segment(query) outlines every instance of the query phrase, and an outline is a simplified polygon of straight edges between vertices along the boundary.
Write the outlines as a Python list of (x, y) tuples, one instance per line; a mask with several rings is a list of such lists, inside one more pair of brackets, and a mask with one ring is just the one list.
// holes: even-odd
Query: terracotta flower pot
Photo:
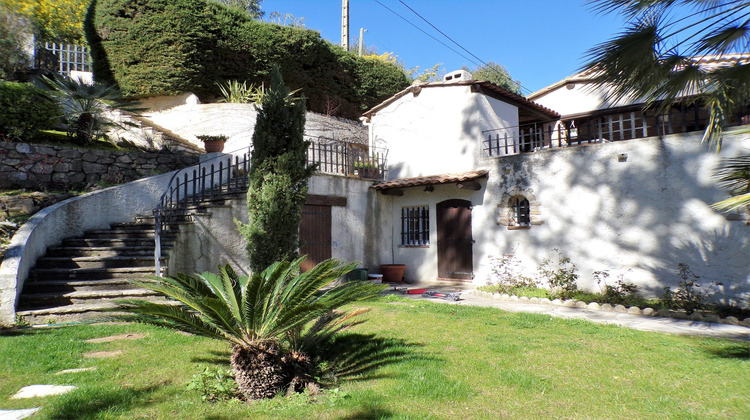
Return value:
[(402, 283), (404, 280), (404, 273), (407, 265), (401, 264), (386, 264), (380, 265), (380, 269), (383, 276), (383, 282), (392, 283)]
[(224, 151), (225, 142), (223, 141), (204, 141), (204, 147), (207, 153), (220, 152)]

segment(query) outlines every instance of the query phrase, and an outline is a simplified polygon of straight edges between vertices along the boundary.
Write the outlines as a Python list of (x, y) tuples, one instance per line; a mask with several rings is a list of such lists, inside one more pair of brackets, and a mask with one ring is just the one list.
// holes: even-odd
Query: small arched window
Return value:
[(509, 204), (512, 213), (510, 218), (513, 226), (530, 226), (530, 205), (528, 200), (523, 196), (516, 196), (511, 198)]

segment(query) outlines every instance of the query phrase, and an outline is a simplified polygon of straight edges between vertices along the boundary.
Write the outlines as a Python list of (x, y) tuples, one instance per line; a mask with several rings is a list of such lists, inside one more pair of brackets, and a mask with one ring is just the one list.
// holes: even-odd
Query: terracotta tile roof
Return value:
[[(692, 62), (698, 65), (705, 71), (710, 71), (720, 67), (731, 65), (740, 64), (744, 65), (750, 63), (750, 53), (730, 53), (732, 54), (714, 55), (706, 55), (691, 58)], [(530, 94), (526, 96), (530, 100), (535, 100), (547, 93), (563, 86), (569, 83), (585, 83), (592, 82), (600, 72), (595, 68), (588, 68)]]
[(370, 187), (376, 190), (382, 190), (396, 188), (416, 187), (430, 185), (435, 185), (475, 180), (481, 178), (488, 176), (488, 170), (478, 170), (474, 171), (461, 173), (407, 178), (384, 181)]
[(414, 84), (399, 92), (367, 111), (363, 113), (363, 117), (371, 117), (376, 113), (402, 97), (410, 93), (418, 93), (421, 89), (428, 88), (448, 87), (457, 86), (468, 86), (477, 87), (479, 92), (514, 105), (520, 108), (540, 113), (547, 117), (554, 118), (559, 118), (560, 114), (550, 109), (488, 81), (476, 80), (467, 80), (463, 81), (435, 82), (420, 83)]

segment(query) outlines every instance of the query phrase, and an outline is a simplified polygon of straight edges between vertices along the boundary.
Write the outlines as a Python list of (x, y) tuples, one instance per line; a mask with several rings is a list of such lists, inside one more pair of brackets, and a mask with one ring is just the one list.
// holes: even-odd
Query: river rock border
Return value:
[(116, 184), (132, 181), (140, 178), (187, 167), (198, 163), (199, 157), (197, 153), (182, 151), (138, 151), (94, 150), (67, 146), (10, 142), (0, 142), (0, 188), (80, 189), (102, 182)]
[(635, 306), (627, 307), (623, 305), (600, 304), (596, 302), (592, 302), (588, 303), (572, 299), (568, 300), (555, 299), (551, 300), (547, 298), (529, 297), (487, 292), (474, 289), (473, 293), (478, 296), (497, 300), (512, 301), (521, 303), (550, 305), (583, 309), (607, 311), (611, 312), (626, 313), (636, 315), (666, 317), (676, 319), (690, 320), (750, 327), (750, 318), (746, 318), (741, 321), (737, 318), (732, 316), (721, 318), (717, 315), (713, 314), (704, 315), (699, 313), (688, 314), (683, 311), (678, 311), (662, 309), (658, 310), (649, 307), (641, 308)]

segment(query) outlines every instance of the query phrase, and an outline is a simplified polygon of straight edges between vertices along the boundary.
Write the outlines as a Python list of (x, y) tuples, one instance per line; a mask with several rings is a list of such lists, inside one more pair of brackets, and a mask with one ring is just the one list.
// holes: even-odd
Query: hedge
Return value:
[(61, 112), (56, 103), (48, 98), (42, 90), (28, 83), (0, 82), (0, 136), (12, 140), (28, 141), (34, 137), (39, 130), (52, 128), (59, 119)]
[(205, 100), (219, 96), (217, 82), (235, 79), (268, 86), (272, 65), (277, 64), (289, 89), (301, 89), (310, 110), (325, 113), (338, 106), (338, 115), (353, 118), (409, 85), (410, 81), (399, 66), (356, 56), (322, 39), (318, 32), (301, 28), (288, 27), (254, 20), (247, 14), (208, 0), (96, 0), (91, 3), (84, 26), (94, 62), (94, 75), (97, 80), (118, 84), (123, 93), (131, 97), (172, 95), (188, 91), (195, 93)]

